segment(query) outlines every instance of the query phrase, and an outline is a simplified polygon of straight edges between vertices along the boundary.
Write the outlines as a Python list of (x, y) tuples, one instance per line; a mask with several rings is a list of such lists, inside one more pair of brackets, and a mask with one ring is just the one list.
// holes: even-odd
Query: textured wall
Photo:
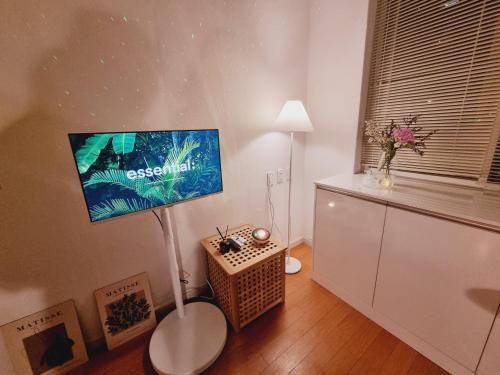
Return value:
[[(0, 248), (0, 324), (4, 323), (70, 298), (75, 299), (86, 338), (91, 341), (101, 335), (93, 294), (96, 288), (141, 271), (149, 272), (155, 303), (167, 303), (173, 300), (167, 272), (168, 266), (158, 223), (151, 213), (142, 213), (90, 225), (67, 137), (68, 132), (203, 128), (220, 128), (225, 193), (175, 207), (180, 256), (184, 269), (189, 272), (192, 285), (202, 285), (205, 278), (205, 262), (198, 241), (214, 232), (214, 225), (237, 225), (248, 222), (264, 225), (269, 222), (266, 204), (265, 170), (287, 166), (289, 138), (284, 134), (266, 132), (286, 99), (305, 99), (309, 10), (308, 1), (153, 1), (117, 0), (113, 1), (55, 0), (38, 1), (16, 0), (0, 4)], [(286, 233), (286, 187), (284, 183), (273, 190), (280, 228)], [(302, 237), (302, 185), (295, 185), (293, 239)], [(296, 155), (298, 162), (303, 159), (303, 138), (298, 136)], [(296, 178), (302, 180), (302, 163), (297, 163)], [(7, 364), (0, 352), (0, 363)]]

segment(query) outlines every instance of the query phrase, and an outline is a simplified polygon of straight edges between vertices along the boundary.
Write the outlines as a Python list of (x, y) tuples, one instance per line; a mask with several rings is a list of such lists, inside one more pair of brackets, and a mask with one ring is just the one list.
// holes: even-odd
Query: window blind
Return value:
[[(369, 76), (365, 120), (374, 120), (383, 127), (392, 119), (399, 122), (407, 115), (420, 115), (417, 125), (423, 127), (422, 133), (435, 129), (439, 130), (426, 143), (427, 147), (424, 156), (420, 157), (409, 150), (399, 151), (394, 162), (394, 169), (479, 180), (493, 174), (485, 169), (485, 163), (492, 140), (493, 131), (498, 125), (498, 112), (500, 100), (500, 0), (378, 0)], [(364, 166), (377, 166), (381, 151), (376, 144), (368, 143), (366, 135), (362, 141), (361, 162)], [(498, 149), (491, 168), (499, 168)]]
[(499, 136), (496, 146), (493, 158), (491, 165), (489, 169), (488, 182), (491, 183), (495, 183), (500, 184), (500, 138)]

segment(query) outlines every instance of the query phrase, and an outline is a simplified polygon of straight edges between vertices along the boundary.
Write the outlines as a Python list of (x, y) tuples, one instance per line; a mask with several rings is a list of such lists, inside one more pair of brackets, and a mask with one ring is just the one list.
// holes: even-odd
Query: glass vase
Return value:
[(379, 161), (378, 166), (379, 171), (383, 173), (383, 175), (380, 180), (381, 186), (385, 189), (391, 189), (394, 185), (394, 176), (390, 172), (391, 165), (392, 161), (395, 156), (395, 149), (386, 152), (384, 151), (381, 156)]
[(392, 189), (392, 188), (394, 185), (394, 176), (390, 174), (390, 170), (386, 170), (388, 169), (384, 170), (384, 174), (382, 182), (382, 185), (384, 189)]

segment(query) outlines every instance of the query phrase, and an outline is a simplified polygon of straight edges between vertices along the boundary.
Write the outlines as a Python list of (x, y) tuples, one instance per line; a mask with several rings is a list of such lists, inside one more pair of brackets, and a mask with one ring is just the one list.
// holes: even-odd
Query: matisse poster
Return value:
[(156, 326), (156, 321), (148, 278), (146, 273), (141, 273), (95, 291), (95, 296), (104, 333), (108, 349), (112, 349), (153, 328)]
[(30, 374), (41, 375), (62, 374), (86, 362), (88, 358), (75, 307), (74, 302), (70, 300), (7, 324), (1, 327), (2, 334), (16, 373), (21, 375)]

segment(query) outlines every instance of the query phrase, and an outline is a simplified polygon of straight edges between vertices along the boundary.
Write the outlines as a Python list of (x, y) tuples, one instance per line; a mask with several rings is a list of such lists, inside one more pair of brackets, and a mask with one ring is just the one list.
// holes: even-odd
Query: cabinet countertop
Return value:
[(378, 202), (383, 204), (415, 211), (495, 231), (500, 233), (500, 193), (442, 183), (396, 176), (394, 187), (390, 190), (371, 187), (364, 183), (365, 178), (364, 174), (343, 174), (323, 179), (315, 182), (317, 188), (341, 193)]

